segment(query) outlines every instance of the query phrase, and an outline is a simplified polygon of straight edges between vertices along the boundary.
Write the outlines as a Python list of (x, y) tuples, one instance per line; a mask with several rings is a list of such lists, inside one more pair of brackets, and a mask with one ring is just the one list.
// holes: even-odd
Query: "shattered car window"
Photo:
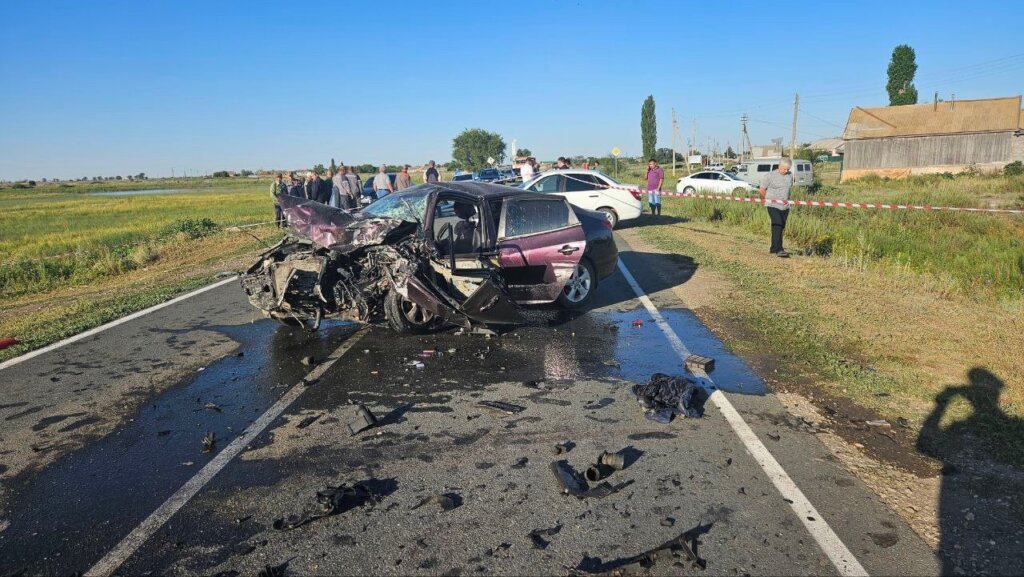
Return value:
[(411, 222), (421, 222), (425, 213), (427, 203), (427, 199), (430, 189), (419, 191), (403, 192), (399, 194), (391, 194), (364, 208), (362, 212), (375, 216), (393, 218)]
[(534, 234), (555, 230), (566, 227), (570, 224), (569, 207), (562, 198), (556, 199), (535, 199), (506, 202), (505, 218), (503, 223), (504, 237), (509, 238)]

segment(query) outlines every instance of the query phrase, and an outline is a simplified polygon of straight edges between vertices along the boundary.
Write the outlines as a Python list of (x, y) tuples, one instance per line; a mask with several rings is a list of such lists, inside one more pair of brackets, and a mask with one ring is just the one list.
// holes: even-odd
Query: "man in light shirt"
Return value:
[(778, 165), (778, 169), (767, 174), (762, 180), (759, 191), (767, 209), (771, 223), (771, 238), (770, 253), (781, 258), (786, 258), (790, 256), (783, 248), (783, 235), (789, 212), (789, 205), (783, 202), (771, 202), (789, 200), (790, 192), (793, 182), (793, 177), (789, 172), (791, 165), (789, 159), (782, 159)]
[(373, 187), (377, 200), (394, 192), (394, 188), (388, 175), (386, 172), (386, 165), (380, 165), (378, 174), (373, 178)]
[(526, 182), (534, 176), (535, 172), (533, 164), (533, 157), (527, 159), (525, 163), (520, 167), (520, 174), (523, 182)]

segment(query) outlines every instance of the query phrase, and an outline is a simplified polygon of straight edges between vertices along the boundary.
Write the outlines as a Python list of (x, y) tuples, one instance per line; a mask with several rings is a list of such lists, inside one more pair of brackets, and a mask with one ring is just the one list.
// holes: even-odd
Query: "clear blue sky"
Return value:
[(671, 146), (670, 108), (677, 108), (684, 137), (688, 136), (695, 116), (700, 146), (710, 137), (737, 147), (741, 112), (751, 115), (749, 130), (755, 145), (789, 133), (794, 92), (801, 93), (800, 141), (840, 134), (851, 106), (886, 105), (886, 68), (893, 46), (907, 42), (917, 51), (917, 86), (922, 101), (955, 94), (958, 99), (1017, 95), (1024, 92), (1024, 2), (917, 2), (719, 3), (696, 9), (677, 2), (518, 1), (514, 2), (235, 2), (175, 0), (171, 2), (4, 0), (0, 8), (0, 179), (130, 174), (169, 175), (170, 171), (302, 167), (328, 161), (410, 163), (450, 159), (452, 138), (465, 127), (478, 127), (497, 132), (544, 159), (565, 155), (605, 155), (616, 144), (627, 155), (640, 154), (639, 112), (648, 93), (656, 98), (659, 146)]

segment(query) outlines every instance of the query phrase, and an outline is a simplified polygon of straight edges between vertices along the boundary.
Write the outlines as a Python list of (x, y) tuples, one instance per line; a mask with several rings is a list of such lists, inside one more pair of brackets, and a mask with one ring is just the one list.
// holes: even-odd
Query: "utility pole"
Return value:
[(791, 137), (790, 160), (791, 164), (795, 162), (795, 151), (797, 135), (797, 124), (799, 100), (799, 96), (798, 92), (795, 96), (792, 128)]
[[(690, 144), (691, 144), (691, 148), (695, 148), (697, 145), (697, 141), (696, 136), (697, 132), (695, 117), (691, 117), (692, 128), (692, 132)], [(688, 175), (691, 174), (689, 157), (691, 156), (693, 151), (691, 149), (687, 156), (687, 163)]]
[(673, 106), (672, 111), (672, 175), (675, 176), (676, 174), (676, 161), (675, 157), (676, 153), (676, 135), (678, 130), (677, 123), (676, 112)]
[(747, 129), (747, 123), (749, 119), (745, 112), (741, 117), (741, 125), (742, 129), (740, 147), (741, 149), (739, 158), (741, 162), (745, 159), (744, 158), (748, 152), (752, 155), (752, 146)]

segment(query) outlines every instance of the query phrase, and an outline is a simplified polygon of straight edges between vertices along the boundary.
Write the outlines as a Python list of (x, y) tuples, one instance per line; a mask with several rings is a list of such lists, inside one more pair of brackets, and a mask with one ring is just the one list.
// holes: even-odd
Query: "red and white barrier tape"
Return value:
[[(921, 205), (894, 204), (880, 203), (862, 203), (835, 201), (777, 200), (768, 200), (757, 197), (743, 197), (724, 195), (674, 192), (660, 192), (659, 195), (686, 198), (695, 198), (767, 204), (862, 209), (913, 210), (1009, 214), (1024, 214), (1024, 209), (979, 208)], [(611, 188), (624, 190), (642, 195), (650, 191), (622, 186), (605, 186)], [(562, 174), (567, 178), (588, 184), (592, 186), (592, 182), (574, 178), (570, 175)]]

